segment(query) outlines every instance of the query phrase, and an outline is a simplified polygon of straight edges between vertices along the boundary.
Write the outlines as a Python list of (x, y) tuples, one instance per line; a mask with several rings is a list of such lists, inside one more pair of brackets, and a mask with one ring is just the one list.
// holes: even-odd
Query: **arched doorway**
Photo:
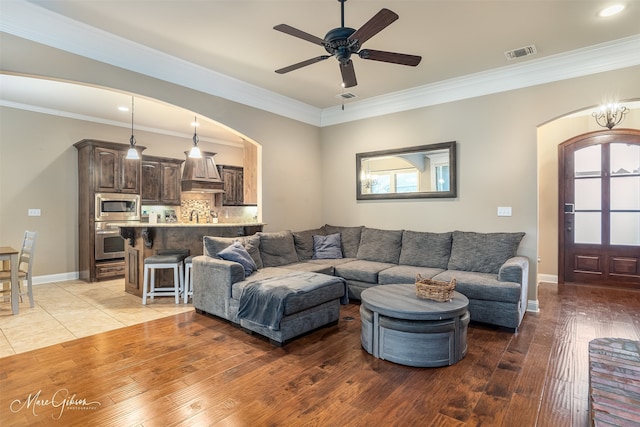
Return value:
[(621, 129), (588, 133), (570, 139), (559, 145), (558, 157), (559, 167), (559, 190), (558, 229), (559, 251), (558, 283), (571, 282), (601, 285), (640, 288), (640, 130)]

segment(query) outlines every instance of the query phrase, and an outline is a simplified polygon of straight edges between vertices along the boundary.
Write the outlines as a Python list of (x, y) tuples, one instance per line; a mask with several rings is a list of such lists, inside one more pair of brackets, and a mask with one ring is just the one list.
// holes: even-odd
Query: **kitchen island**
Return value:
[[(129, 222), (116, 224), (120, 227), (120, 234), (125, 240), (125, 291), (142, 297), (143, 287), (144, 258), (155, 254), (158, 249), (188, 249), (191, 255), (203, 255), (203, 236), (236, 237), (254, 234), (262, 230), (264, 224), (255, 222), (245, 223), (156, 223)], [(172, 270), (158, 271), (156, 278), (157, 283), (169, 285), (173, 280)]]

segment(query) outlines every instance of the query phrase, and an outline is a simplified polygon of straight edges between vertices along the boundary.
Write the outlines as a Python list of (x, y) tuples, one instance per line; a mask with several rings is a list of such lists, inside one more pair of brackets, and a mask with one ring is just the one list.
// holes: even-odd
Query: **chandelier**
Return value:
[(595, 119), (598, 125), (611, 129), (615, 126), (622, 122), (625, 114), (629, 111), (627, 107), (618, 105), (617, 103), (608, 103), (610, 104), (602, 105), (597, 112), (592, 113), (592, 115)]

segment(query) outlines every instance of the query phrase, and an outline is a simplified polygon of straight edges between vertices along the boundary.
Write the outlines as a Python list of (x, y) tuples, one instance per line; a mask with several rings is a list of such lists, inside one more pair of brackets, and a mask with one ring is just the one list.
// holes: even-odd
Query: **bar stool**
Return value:
[[(189, 254), (189, 250), (183, 249), (165, 249), (163, 250), (157, 250), (155, 255), (145, 258), (144, 263), (143, 286), (143, 291), (142, 304), (146, 306), (147, 297), (153, 300), (155, 296), (174, 296), (176, 305), (180, 303), (180, 293), (184, 288), (183, 261)], [(156, 287), (155, 282), (155, 269), (168, 269), (171, 268), (174, 272), (173, 287)]]
[(188, 256), (184, 261), (184, 289), (183, 293), (184, 299), (184, 304), (188, 303), (188, 298), (193, 295), (192, 269), (192, 261), (195, 256)]

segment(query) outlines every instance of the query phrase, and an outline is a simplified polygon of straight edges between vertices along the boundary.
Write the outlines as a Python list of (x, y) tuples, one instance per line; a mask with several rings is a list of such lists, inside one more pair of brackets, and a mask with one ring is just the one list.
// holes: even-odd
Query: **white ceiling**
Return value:
[[(69, 0), (2, 0), (1, 31), (180, 84), (179, 70), (203, 75), (201, 87), (193, 88), (263, 108), (259, 103), (271, 99), (313, 118), (294, 117), (307, 122), (322, 121), (311, 116), (338, 111), (340, 105), (341, 79), (337, 61), (333, 58), (283, 75), (277, 74), (273, 70), (324, 54), (322, 47), (273, 30), (274, 25), (285, 23), (321, 38), (331, 29), (340, 26), (340, 3), (335, 0), (223, 0), (107, 1)], [(385, 6), (401, 17), (364, 44), (366, 48), (421, 55), (423, 60), (416, 68), (353, 58), (359, 85), (347, 90), (357, 96), (345, 105), (377, 107), (388, 101), (397, 103), (399, 97), (443, 91), (441, 87), (467, 85), (464, 89), (473, 96), (476, 87), (490, 76), (495, 81), (504, 81), (503, 76), (520, 73), (518, 85), (537, 84), (536, 76), (551, 81), (640, 63), (640, 49), (630, 55), (627, 48), (640, 46), (640, 0), (619, 0), (627, 6), (621, 14), (602, 19), (597, 14), (611, 0), (441, 0), (407, 1), (348, 0), (345, 4), (345, 25), (357, 29)], [(29, 105), (112, 121), (127, 122), (122, 113), (114, 112), (114, 104), (130, 104), (130, 94), (112, 93), (94, 88), (47, 86), (50, 82), (20, 84), (15, 77), (4, 75), (0, 77), (0, 100), (6, 105)], [(163, 125), (169, 131), (188, 133), (193, 113), (173, 110), (144, 99), (136, 99), (136, 123), (151, 128)], [(538, 54), (508, 62), (503, 52), (535, 43)], [(205, 131), (203, 122), (202, 133), (210, 138), (237, 141), (239, 137), (211, 130)], [(437, 95), (421, 104), (439, 102), (444, 95)], [(601, 63), (580, 65), (587, 57)], [(189, 84), (198, 86), (198, 78), (191, 78)], [(22, 23), (39, 22), (28, 29)], [(174, 67), (156, 67), (161, 62)], [(210, 83), (218, 78), (224, 83)]]

